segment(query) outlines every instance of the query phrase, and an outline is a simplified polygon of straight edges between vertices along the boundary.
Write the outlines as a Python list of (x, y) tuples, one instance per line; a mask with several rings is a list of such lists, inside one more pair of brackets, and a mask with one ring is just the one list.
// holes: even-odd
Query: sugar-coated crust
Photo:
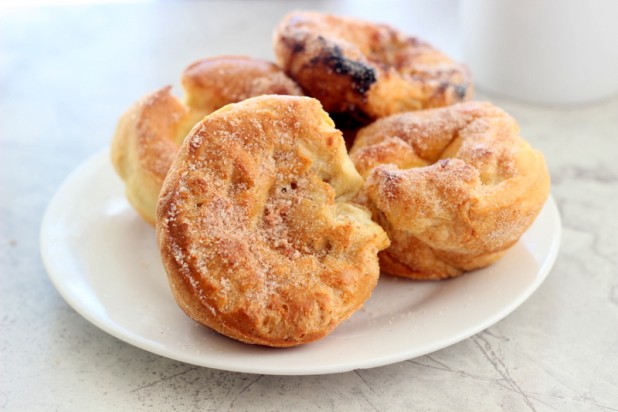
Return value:
[(277, 27), (274, 34), (275, 51), (278, 63), (300, 84), (306, 94), (320, 100), (326, 110), (332, 114), (344, 113), (362, 121), (386, 116), (400, 112), (445, 106), (468, 99), (472, 96), (473, 90), (468, 69), (415, 37), (407, 36), (387, 25), (340, 17), (322, 13), (296, 11), (286, 16)]
[(179, 305), (191, 318), (229, 337), (248, 343), (279, 347), (294, 346), (321, 338), (363, 305), (375, 286), (379, 275), (378, 252), (388, 246), (389, 241), (383, 230), (371, 220), (369, 211), (350, 202), (363, 186), (363, 181), (347, 155), (343, 138), (317, 100), (308, 97), (260, 96), (224, 107), (207, 117), (194, 128), (183, 144), (165, 180), (158, 204), (157, 239), (172, 291)]
[(121, 118), (112, 141), (112, 161), (116, 170), (125, 183), (127, 197), (132, 205), (148, 223), (155, 225), (156, 204), (162, 183), (180, 144), (194, 125), (206, 115), (225, 105), (263, 94), (303, 95), (301, 89), (276, 65), (267, 61), (240, 56), (221, 56), (201, 60), (190, 65), (183, 74), (182, 79), (186, 102), (181, 101), (171, 93), (171, 87), (165, 87), (143, 98), (132, 106)]
[(248, 98), (267, 94), (286, 95), (303, 95), (302, 91), (298, 85), (286, 75), (280, 67), (268, 61), (242, 56), (223, 56), (214, 58), (201, 60), (190, 65), (185, 71), (181, 81), (186, 93), (187, 106), (210, 113), (228, 104), (242, 101)]
[(127, 199), (144, 220), (154, 225), (156, 205), (161, 186), (181, 141), (197, 119), (184, 104), (171, 93), (171, 87), (167, 86), (143, 98), (135, 104), (121, 117), (112, 141), (111, 151), (112, 161), (115, 169), (124, 182)]
[(519, 136), (519, 127), (512, 117), (490, 103), (466, 102), (444, 108), (394, 115), (377, 121), (359, 132), (350, 154), (358, 170), (366, 179), (362, 197), (373, 212), (374, 219), (385, 228), (392, 245), (380, 254), (381, 270), (395, 275), (419, 279), (441, 279), (486, 266), (496, 261), (517, 241), (538, 215), (549, 193), (550, 179), (543, 156)]

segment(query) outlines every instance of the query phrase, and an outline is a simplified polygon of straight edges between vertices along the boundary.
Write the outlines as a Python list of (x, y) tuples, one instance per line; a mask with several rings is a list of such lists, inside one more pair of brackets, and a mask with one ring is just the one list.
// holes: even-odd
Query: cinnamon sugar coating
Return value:
[(183, 74), (182, 81), (186, 96), (184, 103), (173, 95), (169, 86), (148, 95), (136, 103), (121, 117), (112, 141), (112, 161), (116, 170), (125, 183), (127, 197), (131, 204), (147, 222), (154, 225), (157, 199), (164, 179), (180, 144), (194, 125), (206, 115), (225, 105), (263, 94), (277, 94), (302, 95), (302, 91), (278, 66), (266, 61), (240, 56), (222, 56), (198, 61), (187, 68)]
[(248, 343), (280, 347), (293, 346), (322, 338), (363, 305), (375, 286), (379, 275), (378, 252), (388, 246), (386, 234), (371, 218), (368, 210), (351, 203), (364, 183), (346, 153), (343, 138), (317, 100), (306, 97), (276, 96), (260, 96), (224, 107), (207, 117), (194, 128), (183, 144), (166, 178), (158, 204), (157, 238), (173, 294), (181, 308), (193, 319), (227, 336)]
[(445, 106), (471, 98), (473, 90), (468, 69), (417, 38), (404, 35), (390, 26), (314, 12), (292, 12), (281, 21), (274, 34), (275, 50), (278, 62), (290, 76), (300, 84), (306, 94), (320, 100), (326, 111), (332, 114), (344, 114), (354, 118), (361, 123), (400, 112)]
[(381, 224), (389, 235), (391, 246), (380, 254), (381, 270), (395, 275), (419, 279), (438, 279), (456, 276), (464, 272), (486, 266), (496, 261), (517, 241), (538, 215), (549, 193), (550, 179), (543, 156), (519, 136), (519, 127), (512, 117), (490, 103), (466, 102), (444, 108), (394, 115), (377, 121), (359, 132), (350, 154), (358, 170), (367, 179), (363, 191), (364, 200), (373, 211), (374, 220)]

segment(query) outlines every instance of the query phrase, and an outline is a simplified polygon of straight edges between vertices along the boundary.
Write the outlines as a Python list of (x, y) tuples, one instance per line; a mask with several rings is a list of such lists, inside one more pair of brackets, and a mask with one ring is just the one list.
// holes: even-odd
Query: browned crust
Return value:
[(156, 203), (161, 186), (171, 163), (178, 149), (178, 142), (185, 131), (186, 125), (191, 116), (188, 109), (184, 104), (171, 94), (171, 87), (167, 86), (145, 97), (132, 106), (121, 118), (112, 141), (111, 152), (112, 162), (118, 174), (125, 181), (125, 192), (130, 203), (141, 216), (150, 224), (155, 225), (155, 215)]
[(173, 95), (169, 86), (148, 95), (132, 106), (121, 118), (112, 141), (112, 162), (118, 173), (125, 183), (127, 197), (132, 205), (147, 222), (154, 225), (156, 216), (156, 204), (162, 183), (181, 143), (194, 125), (206, 115), (227, 104), (240, 101), (250, 97), (265, 94), (279, 94), (302, 95), (300, 88), (279, 68), (271, 62), (242, 56), (221, 56), (197, 61), (188, 67), (183, 74), (182, 82), (186, 95), (186, 104)]
[(268, 61), (251, 58), (244, 56), (221, 56), (213, 58), (204, 59), (191, 64), (184, 72), (182, 78), (182, 84), (187, 94), (186, 98), (188, 106), (210, 113), (228, 104), (238, 102), (248, 98), (267, 94), (286, 95), (295, 95), (299, 96), (303, 94), (299, 86), (284, 73), (281, 68)]
[(437, 279), (455, 276), (464, 272), (486, 266), (496, 261), (517, 241), (538, 215), (549, 193), (550, 180), (543, 156), (520, 137), (518, 125), (512, 117), (489, 103), (467, 102), (444, 108), (400, 114), (379, 120), (360, 131), (350, 153), (360, 174), (367, 178), (363, 194), (377, 221), (386, 229), (392, 245), (380, 255), (382, 269), (392, 274), (418, 279)]
[(314, 12), (293, 12), (284, 18), (274, 32), (275, 51), (278, 62), (292, 78), (296, 80), (307, 94), (320, 100), (329, 113), (344, 113), (362, 122), (400, 112), (445, 106), (471, 98), (473, 90), (469, 72), (464, 65), (457, 63), (419, 39), (407, 36), (389, 26)]
[(369, 212), (350, 203), (363, 183), (346, 152), (343, 139), (316, 99), (284, 96), (261, 96), (227, 106), (205, 118), (186, 139), (167, 176), (159, 200), (157, 226), (157, 238), (174, 296), (182, 309), (193, 319), (229, 337), (249, 343), (281, 347), (299, 345), (324, 336), (364, 304), (376, 284), (379, 273), (377, 253), (388, 245), (388, 239), (382, 229), (371, 220)]

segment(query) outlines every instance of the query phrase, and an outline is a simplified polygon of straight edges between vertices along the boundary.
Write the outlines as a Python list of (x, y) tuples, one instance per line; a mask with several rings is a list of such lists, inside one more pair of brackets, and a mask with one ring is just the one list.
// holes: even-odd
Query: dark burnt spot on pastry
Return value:
[(347, 76), (350, 78), (354, 91), (362, 95), (368, 91), (372, 84), (377, 81), (375, 70), (368, 65), (345, 57), (342, 52), (340, 46), (334, 46), (325, 50), (320, 59), (322, 63), (337, 75)]
[(465, 97), (467, 92), (468, 86), (467, 84), (458, 84), (454, 86), (454, 90), (455, 94), (459, 101), (463, 100)]
[(290, 51), (291, 56), (304, 52), (306, 48), (304, 39), (299, 38), (295, 38), (291, 36), (284, 36), (280, 37), (281, 43)]
[(296, 41), (291, 41), (288, 47), (290, 47), (291, 52), (295, 54), (303, 52), (305, 50), (305, 46), (304, 43)]

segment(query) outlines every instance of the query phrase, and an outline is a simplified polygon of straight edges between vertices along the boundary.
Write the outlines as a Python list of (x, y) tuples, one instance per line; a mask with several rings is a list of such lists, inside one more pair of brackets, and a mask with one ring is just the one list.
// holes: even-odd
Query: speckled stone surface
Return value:
[(160, 357), (129, 345), (96, 328), (70, 308), (51, 285), (41, 261), (38, 242), (42, 215), (48, 202), (69, 172), (94, 152), (108, 146), (118, 117), (137, 97), (166, 84), (177, 85), (181, 70), (197, 58), (220, 54), (245, 54), (272, 59), (271, 30), (284, 13), (293, 8), (314, 8), (389, 22), (411, 33), (417, 33), (445, 51), (458, 57), (456, 1), (443, 0), (431, 2), (273, 1), (198, 1), (0, 9), (0, 409), (10, 411), (145, 410), (341, 410), (602, 411), (618, 410), (618, 164), (618, 97), (581, 107), (551, 108), (529, 105), (478, 93), (477, 98), (490, 99), (519, 119), (523, 136), (546, 154), (553, 182), (552, 191), (563, 217), (563, 238), (560, 254), (547, 280), (527, 302), (499, 323), (470, 338), (438, 352), (385, 367), (324, 376), (267, 376), (242, 374), (197, 367)]

